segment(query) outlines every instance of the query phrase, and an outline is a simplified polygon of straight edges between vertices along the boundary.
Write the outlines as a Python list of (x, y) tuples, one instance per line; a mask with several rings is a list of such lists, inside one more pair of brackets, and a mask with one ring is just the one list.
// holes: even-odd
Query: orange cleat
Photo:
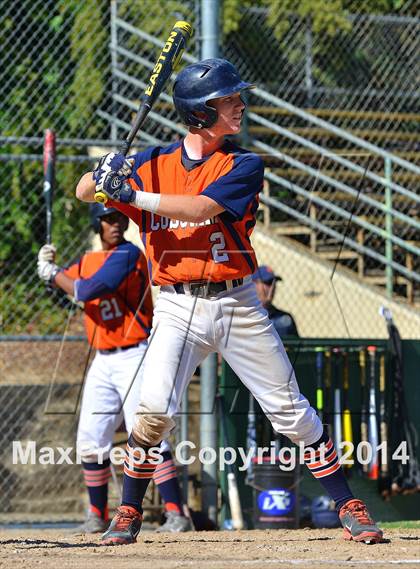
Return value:
[(123, 545), (135, 543), (138, 534), (141, 528), (143, 517), (136, 509), (130, 506), (120, 506), (117, 511), (107, 531), (103, 534), (102, 538), (101, 545)]
[(361, 500), (353, 499), (341, 506), (339, 513), (339, 517), (344, 529), (344, 539), (372, 544), (381, 542), (383, 538), (383, 532), (380, 530), (372, 519), (365, 504)]

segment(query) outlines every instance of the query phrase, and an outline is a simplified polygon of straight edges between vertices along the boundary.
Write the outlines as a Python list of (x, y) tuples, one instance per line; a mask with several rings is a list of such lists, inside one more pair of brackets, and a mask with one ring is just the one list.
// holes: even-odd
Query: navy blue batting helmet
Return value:
[(94, 202), (96, 203), (91, 203), (89, 207), (89, 211), (91, 219), (92, 226), (95, 232), (99, 233), (101, 227), (100, 223), (100, 219), (105, 216), (109, 215), (115, 212), (119, 212), (119, 210), (115, 208), (111, 207), (107, 207), (102, 203)]
[[(217, 111), (207, 104), (208, 100), (230, 95), (255, 86), (243, 81), (233, 64), (224, 59), (214, 58), (204, 60), (186, 67), (179, 73), (174, 83), (173, 98), (175, 107), (185, 125), (200, 128), (208, 128), (215, 124), (218, 118)], [(198, 117), (193, 113), (198, 112), (204, 114)]]

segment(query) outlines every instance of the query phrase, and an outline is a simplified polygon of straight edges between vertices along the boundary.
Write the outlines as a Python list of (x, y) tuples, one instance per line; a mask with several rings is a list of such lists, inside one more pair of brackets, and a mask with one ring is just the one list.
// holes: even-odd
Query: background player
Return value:
[(253, 275), (253, 279), (255, 283), (258, 297), (264, 307), (268, 311), (268, 316), (273, 323), (276, 330), (281, 338), (285, 336), (299, 336), (294, 318), (291, 314), (279, 309), (272, 304), (276, 289), (276, 285), (277, 281), (282, 281), (281, 277), (276, 275), (271, 268), (265, 265), (261, 265)]
[[(108, 526), (108, 482), (110, 475), (110, 454), (114, 433), (124, 420), (127, 431), (131, 432), (133, 418), (137, 408), (142, 378), (140, 366), (144, 356), (151, 326), (153, 306), (150, 291), (146, 259), (138, 247), (124, 239), (124, 233), (128, 226), (128, 218), (114, 208), (107, 208), (100, 204), (91, 204), (91, 214), (94, 228), (100, 235), (102, 251), (87, 253), (76, 263), (65, 269), (60, 269), (55, 263), (55, 249), (53, 245), (44, 245), (39, 252), (38, 269), (40, 278), (59, 287), (77, 300), (84, 302), (86, 332), (89, 342), (97, 351), (87, 375), (83, 395), (77, 434), (77, 444), (82, 456), (84, 478), (89, 494), (90, 505), (86, 521), (76, 531), (90, 533), (105, 531)], [(183, 515), (181, 496), (174, 465), (168, 443), (164, 441), (161, 448), (163, 460), (154, 470), (154, 478), (165, 504), (167, 520), (159, 531), (187, 531), (190, 527), (190, 520)]]
[(334, 500), (348, 539), (371, 542), (381, 541), (382, 533), (371, 519), (365, 505), (353, 497), (338, 461), (337, 454), (315, 411), (300, 393), (292, 367), (279, 337), (257, 297), (251, 276), (257, 268), (256, 258), (249, 239), (254, 226), (264, 168), (261, 158), (236, 146), (224, 137), (240, 132), (244, 104), (240, 93), (253, 86), (242, 81), (233, 65), (223, 59), (210, 59), (186, 67), (176, 78), (173, 95), (175, 107), (190, 131), (184, 139), (165, 148), (156, 147), (135, 155), (130, 162), (114, 152), (102, 158), (95, 173), (88, 172), (80, 180), (76, 190), (78, 199), (93, 201), (95, 190), (103, 191), (112, 199), (110, 203), (126, 213), (139, 225), (149, 262), (153, 281), (161, 287), (154, 314), (153, 335), (145, 357), (144, 378), (139, 409), (127, 447), (122, 504), (103, 538), (102, 544), (126, 544), (135, 542), (142, 523), (141, 505), (149, 479), (138, 474), (151, 471), (151, 463), (141, 461), (139, 448), (146, 451), (161, 441), (174, 426), (173, 417), (178, 410), (183, 392), (198, 364), (211, 352), (219, 352), (255, 397), (277, 431), (289, 437), (294, 442), (313, 447), (313, 452), (305, 452), (305, 462)]

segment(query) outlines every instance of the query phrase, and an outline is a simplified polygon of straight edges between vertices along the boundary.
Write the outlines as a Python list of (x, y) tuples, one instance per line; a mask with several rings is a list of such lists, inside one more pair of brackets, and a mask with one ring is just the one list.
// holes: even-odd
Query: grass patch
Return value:
[(407, 520), (407, 521), (385, 522), (381, 522), (380, 525), (381, 528), (398, 529), (420, 529), (420, 520)]

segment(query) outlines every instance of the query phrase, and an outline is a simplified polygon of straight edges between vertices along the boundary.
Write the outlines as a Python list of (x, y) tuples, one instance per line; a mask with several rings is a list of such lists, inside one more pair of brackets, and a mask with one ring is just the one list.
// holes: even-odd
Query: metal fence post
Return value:
[[(208, 447), (216, 449), (217, 445), (217, 422), (214, 405), (217, 386), (217, 354), (210, 354), (201, 365), (200, 432), (200, 442), (201, 448)], [(201, 51), (201, 59), (218, 57), (219, 0), (202, 0), (201, 27), (202, 42)], [(212, 521), (217, 522), (217, 487), (218, 465), (214, 464), (203, 464), (201, 469), (202, 489), (202, 509)]]
[(312, 107), (313, 103), (313, 87), (312, 64), (313, 38), (312, 37), (312, 23), (311, 18), (307, 17), (305, 24), (305, 77), (306, 99), (306, 104), (308, 108)]
[[(110, 48), (111, 52), (111, 66), (112, 82), (111, 87), (112, 99), (111, 106), (112, 110), (111, 113), (114, 118), (117, 112), (116, 105), (115, 96), (118, 92), (118, 83), (117, 74), (118, 64), (117, 51), (118, 39), (116, 19), (117, 19), (117, 0), (111, 0), (111, 18), (110, 22), (111, 40), (111, 44)], [(115, 120), (112, 120), (111, 125), (111, 140), (118, 140), (118, 127)]]
[(202, 12), (201, 6), (202, 0), (195, 0), (194, 5), (195, 22), (194, 45), (194, 55), (200, 60), (201, 53), (202, 37), (201, 38), (202, 29), (201, 31), (202, 23), (202, 15), (201, 10)]
[[(184, 392), (182, 402), (181, 427), (180, 430), (180, 442), (182, 443), (189, 440), (188, 418), (189, 406), (189, 390), (188, 385)], [(182, 469), (182, 493), (184, 504), (188, 504), (188, 496), (189, 490), (188, 486), (189, 480), (189, 472), (187, 464), (183, 464)], [(182, 457), (185, 462), (188, 458), (188, 450), (184, 445), (182, 452)]]
[[(217, 449), (217, 426), (215, 402), (217, 385), (217, 354), (210, 354), (206, 359), (201, 366), (200, 428), (200, 445), (201, 449), (206, 448)], [(202, 510), (212, 521), (217, 522), (217, 500), (218, 478), (218, 464), (215, 462), (211, 464), (202, 464), (201, 469), (202, 501)]]
[(385, 177), (386, 181), (385, 188), (385, 204), (386, 208), (385, 221), (385, 228), (387, 236), (385, 244), (385, 255), (388, 263), (385, 269), (386, 277), (386, 289), (388, 298), (392, 298), (393, 292), (393, 269), (391, 263), (393, 259), (393, 247), (391, 238), (393, 231), (392, 204), (392, 191), (390, 184), (392, 181), (392, 160), (388, 155), (384, 160)]
[(201, 0), (201, 38), (202, 42), (201, 47), (201, 58), (204, 59), (218, 57), (219, 53), (219, 0)]

